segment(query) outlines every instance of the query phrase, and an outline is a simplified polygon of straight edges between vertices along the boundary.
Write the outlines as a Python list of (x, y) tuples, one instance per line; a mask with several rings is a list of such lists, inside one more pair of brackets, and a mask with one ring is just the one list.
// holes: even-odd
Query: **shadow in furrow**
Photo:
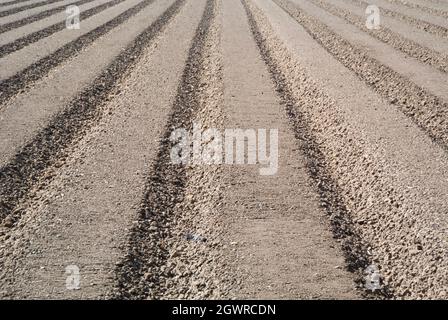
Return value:
[[(51, 35), (66, 28), (66, 21), (61, 22), (57, 23), (36, 32), (31, 33), (10, 43), (4, 45), (0, 47), (0, 58), (1, 58), (11, 53), (19, 50), (27, 46)], [(80, 13), (80, 20), (84, 20), (101, 12), (126, 0), (114, 0), (109, 2), (108, 2)]]
[(24, 6), (13, 8), (12, 8), (9, 10), (4, 11), (0, 12), (0, 17), (3, 17), (18, 13), (27, 10), (32, 9), (37, 7), (46, 5), (62, 1), (64, 0), (46, 0), (48, 1), (44, 1), (36, 3), (31, 4)]
[[(183, 201), (187, 181), (186, 166), (171, 163), (170, 152), (172, 145), (169, 139), (173, 128), (191, 128), (191, 124), (200, 105), (200, 98), (199, 98), (201, 75), (203, 67), (206, 40), (213, 22), (216, 3), (216, 0), (208, 0), (202, 17), (190, 47), (186, 64), (172, 109), (162, 137), (158, 155), (148, 180), (145, 193), (141, 205), (138, 222), (131, 232), (126, 255), (121, 263), (119, 263), (116, 270), (117, 280), (116, 292), (110, 293), (114, 298), (123, 299), (158, 299), (163, 298), (164, 294), (162, 271), (167, 262), (169, 255), (166, 239), (170, 237), (170, 220), (174, 215), (175, 207)], [(148, 273), (149, 268), (154, 271)]]
[(310, 36), (314, 39), (328, 52), (347, 68), (355, 73), (358, 78), (364, 82), (391, 104), (395, 105), (432, 139), (435, 143), (448, 152), (448, 104), (437, 96), (418, 86), (403, 76), (368, 55), (365, 50), (354, 45), (335, 33), (327, 26), (315, 18), (308, 15), (297, 5), (287, 0), (273, 0), (277, 5), (301, 25)]
[(125, 22), (142, 10), (153, 3), (156, 0), (144, 0), (106, 23), (100, 26), (76, 39), (66, 44), (54, 52), (27, 67), (13, 76), (0, 82), (0, 104), (4, 103), (13, 96), (26, 89), (26, 87), (45, 76), (49, 71), (63, 62), (74, 56), (79, 52), (91, 44), (96, 40), (107, 33)]
[[(365, 245), (353, 226), (353, 222), (344, 203), (337, 184), (332, 178), (326, 166), (323, 154), (315, 137), (311, 126), (308, 122), (306, 115), (301, 112), (301, 101), (297, 100), (291, 88), (288, 84), (287, 76), (279, 65), (273, 54), (273, 48), (269, 45), (269, 41), (259, 28), (258, 23), (247, 0), (241, 0), (246, 12), (252, 33), (262, 58), (266, 64), (281, 102), (285, 107), (286, 113), (299, 146), (306, 159), (308, 172), (318, 192), (322, 206), (326, 211), (329, 217), (334, 237), (341, 240), (343, 250), (349, 271), (357, 275), (357, 282), (360, 288), (363, 284), (361, 271), (371, 264)], [(391, 295), (385, 287), (374, 295), (387, 297)]]
[(55, 116), (45, 128), (41, 131), (29, 142), (23, 148), (8, 164), (0, 168), (0, 221), (9, 215), (14, 220), (20, 217), (21, 213), (16, 211), (17, 206), (28, 194), (32, 188), (44, 183), (43, 178), (46, 172), (66, 156), (66, 148), (76, 141), (80, 136), (102, 117), (102, 106), (109, 99), (109, 95), (116, 86), (117, 82), (137, 63), (145, 48), (161, 34), (185, 4), (186, 0), (176, 0), (158, 19), (136, 37), (133, 42), (114, 59), (108, 66), (93, 82), (90, 86), (81, 92), (70, 103), (65, 110)]
[(50, 16), (57, 13), (64, 11), (70, 5), (75, 5), (79, 6), (93, 1), (95, 0), (82, 0), (80, 1), (72, 2), (72, 3), (64, 5), (35, 14), (25, 18), (0, 25), (0, 34), (4, 33), (23, 26), (32, 23)]

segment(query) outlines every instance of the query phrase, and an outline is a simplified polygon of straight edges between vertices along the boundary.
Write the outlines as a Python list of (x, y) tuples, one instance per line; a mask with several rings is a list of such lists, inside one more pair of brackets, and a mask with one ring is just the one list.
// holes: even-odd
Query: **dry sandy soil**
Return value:
[[(147, 0), (0, 0), (0, 299), (448, 299), (448, 1), (435, 0)], [(223, 164), (177, 164), (172, 161), (173, 140), (169, 138), (175, 129), (195, 130), (193, 124), (200, 124), (202, 129), (278, 129), (278, 170), (271, 175), (259, 174), (265, 163)], [(366, 28), (366, 7), (373, 3), (379, 7), (381, 20), (379, 29)], [(81, 12), (79, 29), (66, 29), (66, 7), (77, 4)]]

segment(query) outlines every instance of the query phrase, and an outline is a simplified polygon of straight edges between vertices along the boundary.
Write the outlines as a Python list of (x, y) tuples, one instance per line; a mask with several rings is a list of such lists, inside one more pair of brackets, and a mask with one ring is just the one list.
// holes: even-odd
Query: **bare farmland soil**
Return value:
[[(434, 0), (374, 0), (381, 13), (380, 29), (366, 28), (366, 0), (43, 0), (0, 1), (0, 298), (7, 299), (189, 299), (251, 298), (260, 299), (448, 299), (448, 24), (448, 4)], [(198, 148), (219, 140), (216, 136), (205, 138), (206, 128), (220, 133), (239, 128), (248, 135), (247, 150), (255, 150), (256, 162), (244, 154), (241, 163), (174, 163), (174, 130), (203, 135)], [(269, 163), (260, 159), (261, 132), (266, 132), (270, 157), (278, 150), (275, 169), (265, 175)], [(80, 29), (67, 29), (65, 8), (70, 5), (80, 6)], [(72, 287), (73, 267), (80, 271), (76, 287)], [(251, 133), (255, 131), (257, 144), (250, 145)]]

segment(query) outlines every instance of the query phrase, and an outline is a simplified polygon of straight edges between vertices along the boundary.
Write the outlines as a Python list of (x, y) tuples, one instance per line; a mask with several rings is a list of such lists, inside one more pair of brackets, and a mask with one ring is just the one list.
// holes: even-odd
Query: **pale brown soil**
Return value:
[[(365, 0), (124, 0), (83, 1), (79, 6), (87, 15), (78, 31), (63, 28), (64, 6), (74, 1), (26, 1), (0, 5), (0, 99), (0, 298), (9, 299), (448, 299), (448, 89), (448, 30), (446, 2), (427, 0), (376, 0), (384, 19), (380, 31), (365, 28)], [(180, 165), (172, 163), (170, 135), (177, 128), (193, 129), (193, 123), (216, 129), (278, 129), (278, 171), (272, 175), (260, 175), (261, 164)], [(75, 265), (80, 269), (80, 285), (76, 291), (66, 287), (66, 266)], [(380, 277), (380, 289), (373, 291), (366, 286), (366, 269), (376, 267)]]

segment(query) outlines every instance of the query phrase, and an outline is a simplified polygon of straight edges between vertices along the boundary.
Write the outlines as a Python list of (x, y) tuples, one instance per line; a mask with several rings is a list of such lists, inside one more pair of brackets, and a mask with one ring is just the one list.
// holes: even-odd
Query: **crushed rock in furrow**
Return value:
[(35, 0), (28, 2), (22, 1), (4, 2), (0, 4), (0, 12), (7, 11), (13, 9), (17, 9), (22, 7), (27, 6), (34, 4), (36, 4), (42, 2), (42, 0)]
[[(0, 38), (0, 45), (3, 46), (11, 43), (19, 39), (27, 36), (33, 33), (49, 27), (53, 25), (61, 22), (66, 20), (67, 15), (64, 10), (64, 12), (60, 12), (53, 15), (44, 19), (39, 20), (23, 26), (20, 26), (16, 29), (1, 33), (2, 35)], [(86, 11), (103, 4), (113, 1), (114, 0), (90, 0), (85, 3), (81, 3), (79, 6), (80, 12)], [(0, 29), (2, 28), (0, 25)]]
[[(12, 8), (16, 8), (27, 5), (29, 4), (22, 0), (18, 0), (14, 1), (4, 2), (0, 3), (0, 9), (1, 11), (6, 10), (8, 10)], [(3, 8), (3, 7), (7, 7), (8, 8)], [(37, 2), (39, 1), (35, 1), (33, 2)]]
[(443, 17), (448, 18), (448, 11), (436, 8), (429, 7), (415, 3), (403, 0), (386, 0), (393, 4), (399, 4), (407, 7), (413, 9), (418, 9), (422, 11), (426, 12), (430, 14), (437, 15)]
[(447, 86), (448, 74), (442, 72), (422, 63), (416, 59), (408, 56), (385, 43), (374, 38), (368, 34), (357, 29), (357, 27), (347, 22), (343, 19), (332, 15), (323, 9), (305, 0), (290, 0), (291, 5), (295, 6), (307, 16), (318, 22), (338, 37), (356, 49), (360, 51), (366, 56), (392, 71), (402, 78), (444, 102), (448, 102), (448, 95)]
[(184, 166), (171, 163), (170, 156), (171, 145), (169, 138), (172, 130), (179, 128), (191, 129), (192, 122), (199, 122), (211, 127), (220, 127), (222, 123), (222, 116), (220, 108), (222, 96), (221, 63), (219, 52), (219, 26), (217, 17), (219, 6), (216, 0), (208, 0), (203, 15), (192, 43), (184, 72), (160, 148), (158, 158), (147, 183), (147, 190), (141, 205), (140, 218), (130, 236), (127, 255), (117, 268), (117, 288), (110, 296), (126, 299), (158, 299), (175, 298), (179, 299), (222, 298), (228, 294), (230, 281), (223, 265), (221, 245), (217, 240), (223, 227), (219, 215), (220, 186), (217, 182), (221, 173), (220, 167)]
[[(105, 35), (95, 41), (95, 45), (87, 47), (81, 52), (56, 68), (52, 69), (47, 76), (33, 84), (32, 88), (15, 96), (4, 105), (0, 111), (0, 160), (0, 167), (5, 165), (30, 141), (45, 127), (49, 124), (54, 117), (65, 109), (76, 96), (90, 85), (126, 47), (132, 44), (135, 39), (168, 8), (171, 3), (158, 1), (152, 5), (139, 12), (135, 17), (118, 26), (116, 30)], [(102, 48), (108, 48), (107, 52)]]
[[(407, 15), (403, 14), (399, 12), (387, 9), (383, 7), (379, 6), (381, 14), (385, 14), (386, 15), (403, 21), (409, 24), (427, 32), (431, 33), (444, 38), (448, 38), (448, 29), (442, 26), (420, 19)], [(343, 1), (354, 3), (361, 7), (366, 8), (371, 4), (363, 0), (345, 0)]]
[[(14, 227), (1, 240), (7, 246), (0, 248), (0, 288), (0, 295), (15, 298), (87, 299), (103, 297), (114, 284), (114, 267), (122, 257), (121, 245), (126, 243), (128, 233), (136, 218), (145, 183), (145, 173), (157, 156), (158, 137), (163, 133), (193, 36), (202, 14), (199, 1), (188, 1), (162, 35), (145, 48), (142, 58), (119, 84), (102, 112), (104, 116), (74, 145), (69, 147), (69, 155), (57, 169), (56, 176), (45, 188), (38, 191), (36, 197), (23, 205), (27, 212)], [(81, 282), (79, 290), (66, 290), (64, 270), (69, 265), (77, 265), (80, 270)], [(154, 83), (164, 84), (154, 87)]]
[(43, 1), (36, 3), (31, 4), (18, 7), (15, 7), (8, 10), (2, 11), (0, 13), (0, 17), (2, 17), (10, 15), (23, 11), (27, 10), (46, 5), (62, 1), (63, 0), (46, 0), (48, 1)]
[[(326, 159), (316, 133), (322, 132), (319, 128), (315, 133), (309, 109), (326, 109), (332, 113), (334, 123), (338, 122), (338, 114), (333, 102), (326, 96), (306, 73), (304, 69), (294, 60), (291, 55), (279, 40), (275, 36), (267, 19), (256, 5), (249, 1), (242, 1), (247, 9), (250, 23), (255, 32), (254, 36), (263, 58), (268, 67), (275, 84), (278, 93), (285, 107), (296, 137), (300, 142), (300, 148), (306, 157), (309, 173), (318, 189), (323, 208), (327, 211), (335, 238), (340, 241), (350, 271), (356, 274), (356, 282), (363, 291), (363, 271), (371, 262), (367, 250), (368, 246), (357, 233), (351, 217), (348, 213), (336, 183), (326, 166)], [(380, 294), (388, 295), (387, 287), (385, 287)], [(355, 155), (360, 153), (360, 150), (352, 149)], [(333, 128), (335, 124), (331, 124), (327, 128)], [(332, 132), (327, 135), (332, 137)]]
[[(15, 40), (0, 47), (0, 58), (1, 58), (13, 52), (21, 49), (31, 44), (49, 36), (53, 34), (66, 28), (66, 24), (65, 20), (40, 30), (27, 35)], [(125, 0), (114, 0), (104, 3), (100, 4), (85, 11), (81, 6), (80, 11), (81, 11), (79, 19), (82, 21), (101, 12), (106, 9), (116, 5), (124, 1)]]
[[(43, 13), (50, 10), (58, 8), (63, 8), (67, 6), (76, 0), (64, 0), (61, 2), (39, 7), (16, 13), (17, 14), (9, 15), (4, 17), (0, 17), (0, 25), (2, 26), (22, 20), (33, 16), (37, 14)], [(2, 31), (4, 30), (0, 29), (0, 33), (4, 32)]]
[(361, 79), (392, 104), (398, 106), (402, 112), (408, 116), (432, 138), (436, 142), (442, 146), (445, 150), (448, 150), (448, 103), (438, 97), (419, 87), (388, 67), (371, 58), (363, 49), (356, 47), (335, 33), (325, 25), (315, 18), (308, 15), (296, 5), (287, 0), (273, 0), (293, 18), (305, 28), (309, 34), (313, 36), (325, 49), (339, 60), (343, 65), (351, 70)]
[(401, 51), (411, 57), (415, 58), (421, 62), (434, 67), (444, 72), (448, 72), (448, 55), (445, 53), (440, 53), (425, 47), (394, 32), (383, 25), (379, 30), (369, 30), (365, 24), (365, 16), (355, 15), (348, 11), (322, 0), (309, 0), (314, 4), (319, 7), (336, 16), (344, 19), (348, 22), (354, 25), (371, 36), (391, 46), (397, 50)]
[[(7, 64), (8, 75), (0, 74), (2, 77), (0, 84), (0, 107), (13, 96), (27, 88), (33, 83), (48, 74), (50, 70), (76, 55), (96, 40), (109, 32), (133, 17), (141, 11), (152, 4), (155, 0), (134, 0), (130, 3), (126, 2), (119, 4), (115, 7), (107, 9), (101, 13), (101, 18), (107, 22), (97, 26), (99, 18), (90, 21), (92, 30), (79, 36), (74, 35), (67, 36), (69, 42), (64, 44), (64, 38), (61, 43), (60, 34), (53, 35), (51, 48), (55, 50), (51, 52), (50, 46), (46, 47), (40, 48), (38, 43), (33, 44), (11, 55), (2, 58), (1, 62)], [(115, 13), (114, 19), (106, 16), (111, 13)], [(24, 60), (31, 64), (23, 66), (22, 61)], [(66, 34), (71, 30), (62, 30)], [(17, 59), (21, 59), (20, 64), (18, 64)], [(79, 32), (83, 32), (82, 28)], [(37, 47), (37, 51), (33, 52)]]
[(8, 218), (11, 224), (23, 213), (16, 208), (32, 189), (40, 184), (44, 184), (52, 175), (48, 176), (49, 169), (59, 164), (66, 155), (66, 147), (73, 143), (93, 124), (101, 118), (101, 110), (106, 102), (110, 99), (109, 95), (115, 87), (117, 82), (137, 63), (145, 47), (159, 35), (176, 15), (187, 0), (177, 0), (147, 28), (135, 38), (133, 42), (116, 57), (108, 66), (93, 82), (90, 86), (82, 91), (70, 102), (69, 106), (53, 117), (49, 123), (10, 160), (7, 164), (0, 168), (0, 219)]
[[(340, 104), (332, 96), (321, 88), (327, 84), (318, 85), (323, 73), (311, 73), (306, 70), (315, 70), (318, 66), (308, 67), (306, 61), (318, 54), (318, 50), (310, 48), (304, 63), (299, 52), (290, 51), (273, 32), (272, 27), (257, 8), (252, 8), (263, 37), (261, 42), (274, 72), (276, 81), (297, 132), (297, 139), (304, 139), (305, 147), (304, 151), (310, 159), (310, 173), (317, 181), (322, 197), (335, 228), (335, 234), (342, 238), (352, 268), (362, 276), (363, 268), (371, 264), (378, 268), (384, 285), (382, 293), (385, 297), (408, 298), (447, 298), (446, 273), (448, 269), (446, 254), (446, 220), (442, 218), (447, 206), (446, 195), (442, 195), (446, 180), (438, 181), (444, 174), (446, 159), (443, 152), (436, 145), (428, 143), (427, 136), (414, 136), (415, 145), (402, 148), (409, 153), (409, 157), (391, 154), (389, 149), (401, 141), (389, 142), (376, 139), (375, 127), (366, 129), (359, 122), (360, 116), (347, 114), (346, 106)], [(426, 147), (425, 153), (430, 154), (434, 162), (420, 178), (414, 175), (421, 172), (419, 154)], [(393, 120), (387, 120), (392, 126), (387, 129), (388, 134), (406, 135), (408, 126), (404, 122), (399, 130)], [(339, 79), (341, 71), (335, 71), (332, 80)], [(322, 64), (332, 65), (327, 56)], [(269, 6), (263, 5), (263, 11), (269, 10)], [(382, 119), (375, 115), (375, 122)], [(349, 111), (357, 107), (349, 106)]]
[(438, 25), (447, 28), (448, 24), (445, 17), (428, 13), (424, 10), (420, 10), (415, 7), (406, 6), (401, 3), (395, 1), (395, 2), (388, 0), (373, 0), (374, 4), (387, 10), (398, 12), (402, 14), (413, 18), (418, 19)]
[(94, 1), (92, 0), (87, 0), (75, 1), (69, 0), (69, 2), (61, 6), (43, 11), (35, 13), (34, 15), (32, 11), (26, 11), (26, 15), (17, 16), (13, 16), (14, 19), (3, 22), (0, 26), (0, 34), (7, 32), (20, 27), (37, 21), (48, 17), (54, 14), (65, 11), (66, 7), (71, 4), (72, 5), (80, 5)]
[(16, 1), (12, 1), (4, 2), (0, 3), (0, 6), (7, 6), (17, 4), (22, 2), (26, 2), (30, 0), (14, 0)]
[[(228, 260), (232, 262), (234, 273), (240, 287), (231, 294), (238, 299), (359, 299), (352, 274), (347, 270), (342, 251), (337, 241), (333, 238), (329, 221), (323, 208), (316, 188), (310, 178), (306, 166), (306, 158), (300, 150), (284, 108), (275, 89), (275, 85), (258, 47), (254, 38), (257, 34), (257, 30), (240, 0), (225, 0), (223, 4), (223, 29), (222, 40), (225, 128), (238, 128), (249, 131), (258, 129), (259, 144), (263, 140), (260, 129), (266, 130), (266, 150), (271, 155), (270, 170), (266, 176), (263, 171), (265, 165), (259, 156), (255, 165), (245, 163), (224, 166), (225, 187), (223, 194), (224, 212), (228, 227), (223, 240), (227, 244)], [(272, 133), (277, 129), (278, 135)]]
[[(435, 35), (413, 26), (401, 20), (392, 18), (392, 17), (385, 15), (381, 15), (380, 25), (389, 28), (394, 32), (423, 46), (439, 53), (444, 53), (448, 52), (448, 39), (443, 39)], [(344, 9), (354, 14), (365, 15), (365, 7), (357, 6), (356, 4), (347, 2), (343, 0), (332, 0), (330, 3)]]

